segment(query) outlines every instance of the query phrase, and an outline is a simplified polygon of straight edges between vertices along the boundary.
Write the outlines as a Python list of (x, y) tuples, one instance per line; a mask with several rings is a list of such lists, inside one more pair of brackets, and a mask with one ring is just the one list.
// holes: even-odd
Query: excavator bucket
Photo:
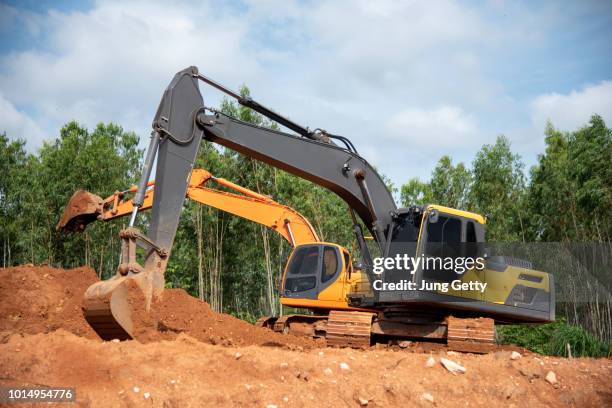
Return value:
[(133, 330), (132, 311), (129, 300), (129, 284), (130, 278), (116, 276), (110, 280), (99, 282), (89, 287), (85, 294), (83, 302), (83, 310), (84, 316), (89, 324), (103, 340), (111, 340), (115, 339), (126, 340), (133, 338)]
[[(121, 244), (121, 262), (116, 273), (111, 279), (93, 284), (85, 292), (83, 303), (83, 312), (86, 320), (102, 339), (107, 340), (117, 339), (122, 340), (133, 339), (140, 326), (150, 325), (151, 319), (150, 312), (152, 301), (160, 297), (164, 287), (164, 272), (168, 258), (167, 253), (163, 248), (156, 247), (153, 243), (136, 228), (130, 227), (120, 232)], [(136, 260), (137, 240), (150, 248), (146, 263), (148, 268), (142, 267)]]
[(102, 214), (104, 201), (101, 197), (84, 190), (78, 190), (73, 194), (65, 208), (63, 213), (56, 227), (59, 231), (76, 232), (82, 232), (88, 224), (98, 219)]

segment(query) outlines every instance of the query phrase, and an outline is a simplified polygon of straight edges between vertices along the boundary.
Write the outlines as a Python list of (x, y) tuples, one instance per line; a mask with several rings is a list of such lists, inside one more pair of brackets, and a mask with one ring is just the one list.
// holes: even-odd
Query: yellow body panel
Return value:
[[(522, 268), (510, 265), (502, 272), (491, 270), (485, 270), (486, 283), (488, 283), (484, 300), (495, 303), (505, 303), (513, 289), (517, 284), (542, 290), (548, 293), (550, 289), (549, 273)], [(534, 282), (518, 278), (521, 274), (541, 278), (541, 282)]]

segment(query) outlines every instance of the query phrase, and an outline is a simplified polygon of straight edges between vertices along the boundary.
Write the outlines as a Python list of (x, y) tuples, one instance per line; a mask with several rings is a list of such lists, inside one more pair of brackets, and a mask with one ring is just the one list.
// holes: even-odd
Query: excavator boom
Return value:
[[(268, 196), (256, 192), (231, 182), (223, 178), (217, 178), (207, 171), (202, 169), (194, 169), (191, 175), (186, 195), (190, 199), (199, 203), (263, 225), (275, 231), (288, 241), (291, 246), (307, 243), (319, 242), (319, 238), (315, 230), (307, 219), (301, 214), (292, 208), (278, 203)], [(116, 192), (105, 199), (86, 191), (80, 190), (75, 193), (66, 206), (63, 214), (57, 226), (58, 230), (79, 232), (85, 229), (88, 224), (96, 220), (108, 221), (132, 214), (134, 203), (132, 198), (126, 198), (127, 193), (136, 193), (137, 187), (133, 186), (126, 191)], [(144, 197), (143, 203), (139, 208), (140, 212), (151, 208), (154, 200), (155, 188), (155, 181), (149, 181)], [(218, 185), (232, 190), (236, 193), (205, 187), (213, 182)]]

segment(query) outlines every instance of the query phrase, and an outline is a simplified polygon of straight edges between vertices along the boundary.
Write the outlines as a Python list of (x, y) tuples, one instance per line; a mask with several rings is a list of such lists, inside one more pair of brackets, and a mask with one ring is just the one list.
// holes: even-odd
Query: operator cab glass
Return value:
[(430, 257), (433, 262), (427, 262), (422, 269), (424, 280), (448, 282), (459, 278), (465, 271), (464, 266), (451, 268), (444, 266), (447, 260), (453, 259), (452, 265), (462, 265), (466, 258), (476, 259), (483, 252), (484, 228), (473, 220), (462, 216), (442, 212), (434, 211), (429, 212), (426, 223), (423, 227), (421, 250), (426, 257)]
[(343, 258), (338, 247), (333, 245), (319, 244), (305, 244), (295, 248), (287, 266), (282, 294), (284, 297), (316, 299), (318, 294), (334, 282), (339, 275), (343, 265)]

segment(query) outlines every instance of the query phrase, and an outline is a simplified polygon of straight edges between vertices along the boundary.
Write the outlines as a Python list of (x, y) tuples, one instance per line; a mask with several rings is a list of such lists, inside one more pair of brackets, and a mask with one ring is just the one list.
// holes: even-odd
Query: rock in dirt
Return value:
[(426, 362), (426, 367), (430, 368), (434, 366), (436, 363), (436, 359), (430, 356)]
[(558, 383), (556, 375), (553, 371), (549, 371), (546, 375), (545, 380), (552, 385), (554, 385)]
[(521, 354), (515, 351), (512, 351), (511, 356), (510, 355), (511, 360), (517, 360), (521, 358), (522, 356)]
[(410, 346), (411, 342), (409, 341), (402, 341), (398, 343), (398, 346), (401, 348), (406, 348)]
[(360, 405), (363, 406), (367, 406), (369, 402), (369, 400), (361, 397), (359, 397), (358, 400)]
[(348, 364), (344, 362), (341, 362), (340, 364), (340, 368), (343, 370), (349, 370), (350, 368)]
[(457, 363), (451, 360), (444, 358), (440, 358), (440, 361), (443, 366), (449, 371), (456, 376), (457, 372), (462, 374), (466, 373), (466, 369), (464, 367)]
[(432, 403), (434, 402), (434, 396), (428, 393), (423, 393), (422, 395), (422, 399)]

